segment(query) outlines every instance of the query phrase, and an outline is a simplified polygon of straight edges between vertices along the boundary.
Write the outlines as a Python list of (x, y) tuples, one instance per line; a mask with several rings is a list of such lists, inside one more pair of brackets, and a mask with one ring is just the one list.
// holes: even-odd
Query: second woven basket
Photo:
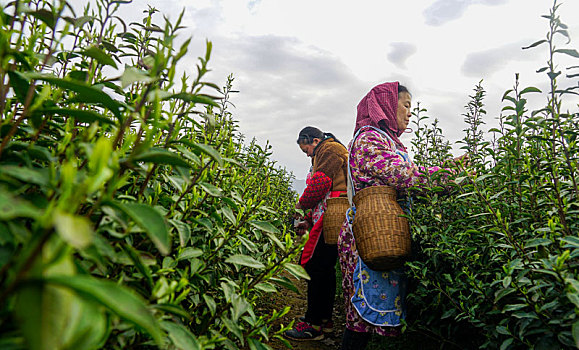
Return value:
[(324, 213), (323, 222), (323, 230), (324, 240), (326, 244), (334, 245), (337, 244), (338, 236), (341, 228), (345, 220), (346, 212), (350, 206), (347, 197), (335, 197), (327, 199), (327, 208)]
[(405, 217), (401, 217), (404, 213), (397, 201), (395, 189), (389, 186), (371, 186), (358, 191), (353, 199), (356, 210), (352, 229), (354, 234), (357, 249), (361, 258), (371, 269), (381, 271), (402, 267), (411, 252), (411, 241), (408, 221)]

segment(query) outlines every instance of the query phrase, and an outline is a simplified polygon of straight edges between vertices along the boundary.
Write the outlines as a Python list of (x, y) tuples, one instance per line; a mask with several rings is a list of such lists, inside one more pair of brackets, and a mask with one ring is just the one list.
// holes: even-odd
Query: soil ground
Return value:
[[(345, 317), (344, 300), (341, 285), (341, 277), (339, 266), (337, 266), (337, 288), (333, 314), (334, 330), (330, 333), (326, 333), (324, 339), (317, 341), (298, 341), (288, 340), (293, 349), (302, 350), (339, 350), (345, 326)], [(272, 298), (266, 307), (272, 309), (280, 310), (287, 306), (291, 306), (291, 310), (277, 323), (275, 328), (282, 324), (287, 325), (301, 316), (305, 315), (307, 304), (306, 296), (307, 286), (305, 280), (298, 280), (288, 275), (298, 290), (298, 294), (288, 289), (280, 289), (278, 293), (272, 294)], [(392, 338), (373, 336), (366, 350), (393, 350), (397, 349), (414, 350), (429, 350), (440, 349), (441, 344), (436, 341), (415, 332), (405, 332), (400, 337)], [(279, 340), (273, 339), (268, 345), (275, 350), (288, 350), (285, 344)]]
[[(297, 341), (289, 340), (293, 349), (306, 350), (335, 350), (340, 348), (341, 341), (345, 325), (344, 305), (341, 288), (339, 288), (337, 292), (333, 315), (334, 329), (332, 333), (325, 333), (324, 340), (314, 341)], [(300, 293), (296, 293), (290, 290), (284, 289), (275, 294), (272, 300), (271, 307), (278, 310), (282, 309), (286, 306), (290, 306), (291, 310), (282, 319), (280, 323), (286, 325), (292, 321), (305, 314), (307, 305), (306, 294), (307, 286), (305, 280), (300, 280), (290, 277)], [(269, 344), (274, 350), (287, 350), (288, 348), (280, 341), (276, 339)]]

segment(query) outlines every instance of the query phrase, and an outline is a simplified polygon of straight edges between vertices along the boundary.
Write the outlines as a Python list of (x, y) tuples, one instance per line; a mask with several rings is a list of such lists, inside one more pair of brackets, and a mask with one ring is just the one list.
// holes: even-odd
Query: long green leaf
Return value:
[(25, 12), (41, 21), (54, 30), (56, 25), (57, 19), (57, 17), (55, 13), (47, 9), (40, 9), (36, 10), (28, 9)]
[(310, 277), (303, 267), (300, 265), (295, 264), (291, 263), (289, 263), (285, 265), (285, 269), (293, 275), (298, 278), (302, 278), (308, 280), (310, 279)]
[(0, 190), (0, 220), (11, 220), (19, 217), (38, 218), (42, 214), (40, 210), (33, 205), (26, 201), (16, 197), (13, 197), (10, 193)]
[[(19, 101), (24, 104), (30, 87), (30, 84), (28, 80), (22, 73), (15, 71), (8, 71), (8, 75), (10, 79), (9, 83)], [(32, 101), (34, 101), (37, 95), (36, 91), (33, 91), (33, 96)]]
[(190, 147), (195, 154), (203, 153), (209, 156), (215, 160), (221, 167), (223, 164), (223, 160), (221, 156), (217, 150), (209, 145), (197, 143), (194, 143), (184, 139), (179, 139), (181, 140), (177, 140), (170, 142), (173, 144), (182, 144)]
[(19, 180), (26, 183), (29, 183), (41, 186), (47, 186), (49, 183), (49, 173), (47, 168), (22, 167), (18, 166), (10, 165), (0, 166), (0, 174), (7, 175), (11, 177)]
[(155, 304), (150, 306), (155, 309), (161, 310), (170, 314), (181, 317), (185, 319), (186, 319), (190, 318), (190, 314), (182, 308), (179, 306), (171, 304)]
[(72, 246), (78, 249), (83, 249), (92, 243), (94, 235), (90, 221), (87, 218), (63, 212), (56, 211), (53, 219), (56, 230), (62, 239)]
[(219, 107), (219, 104), (214, 100), (216, 99), (208, 96), (194, 94), (183, 92), (164, 97), (163, 100), (174, 99), (178, 99), (182, 100), (186, 102), (197, 104), (204, 104)]
[(572, 335), (575, 342), (576, 347), (579, 348), (579, 320), (577, 321), (575, 321), (572, 327)]
[(121, 77), (121, 84), (122, 88), (125, 88), (132, 84), (136, 82), (140, 82), (149, 83), (154, 81), (154, 78), (150, 77), (146, 72), (134, 67), (126, 67), (126, 68)]
[(37, 113), (54, 114), (69, 116), (80, 122), (87, 123), (99, 122), (101, 123), (113, 125), (115, 124), (115, 122), (100, 114), (96, 112), (88, 110), (81, 110), (69, 108), (46, 108), (41, 110), (36, 111)]
[(547, 40), (543, 39), (538, 41), (537, 41), (528, 46), (524, 47), (521, 48), (523, 49), (527, 49), (532, 48), (547, 42)]
[(123, 212), (127, 215), (140, 227), (145, 230), (151, 240), (162, 254), (165, 255), (169, 254), (171, 247), (171, 238), (169, 232), (169, 230), (164, 218), (156, 209), (145, 204), (137, 203), (123, 203), (116, 201), (108, 201), (103, 204), (110, 206)]
[(198, 185), (206, 192), (210, 195), (214, 197), (220, 197), (223, 195), (223, 191), (217, 187), (209, 183), (205, 182), (199, 182)]
[(134, 161), (151, 162), (151, 163), (185, 167), (187, 168), (191, 168), (191, 165), (178, 155), (172, 152), (159, 148), (152, 148), (144, 152), (131, 159)]
[(532, 92), (540, 93), (543, 92), (539, 89), (535, 87), (528, 87), (524, 89), (520, 92), (520, 96), (521, 95)]
[(233, 255), (226, 259), (226, 263), (231, 263), (237, 265), (245, 266), (260, 269), (265, 267), (262, 263), (258, 261), (254, 258), (246, 255), (236, 254), (238, 255)]
[(51, 277), (44, 279), (44, 282), (69, 288), (83, 296), (87, 297), (98, 302), (122, 318), (140, 327), (148, 333), (160, 347), (162, 343), (162, 334), (157, 320), (152, 316), (143, 300), (127, 288), (110, 281), (97, 279), (87, 276), (79, 275), (73, 276)]
[(115, 68), (117, 68), (116, 62), (106, 53), (101, 49), (95, 46), (92, 46), (80, 52), (81, 55), (93, 58), (103, 65), (109, 65)]
[(121, 109), (124, 108), (123, 104), (114, 100), (106, 93), (98, 89), (83, 82), (77, 81), (76, 80), (62, 79), (52, 75), (36, 73), (27, 73), (25, 76), (29, 79), (42, 80), (66, 90), (72, 91), (77, 93), (76, 97), (69, 100), (69, 102), (78, 102), (94, 104), (100, 104), (108, 108), (119, 120), (121, 116)]
[(562, 53), (573, 57), (575, 58), (579, 58), (579, 53), (577, 50), (573, 49), (557, 49), (554, 52), (558, 53)]
[(187, 247), (180, 253), (177, 259), (178, 260), (187, 260), (193, 258), (199, 257), (199, 256), (203, 255), (203, 251), (200, 249), (189, 247)]
[(162, 321), (161, 326), (168, 332), (169, 338), (178, 349), (185, 350), (200, 350), (202, 349), (200, 344), (196, 338), (187, 328), (180, 324), (172, 323), (174, 322)]
[(154, 289), (153, 288), (153, 280), (151, 271), (148, 266), (144, 264), (138, 252), (131, 246), (127, 244), (123, 244), (122, 247), (129, 257), (138, 271), (142, 274), (150, 290)]
[(278, 229), (273, 225), (269, 222), (265, 221), (260, 221), (256, 220), (250, 222), (251, 225), (259, 229), (269, 233), (276, 234), (280, 233), (279, 229)]
[(183, 222), (174, 219), (169, 222), (177, 229), (179, 236), (179, 238), (180, 246), (183, 247), (187, 246), (191, 237), (191, 229), (189, 225)]

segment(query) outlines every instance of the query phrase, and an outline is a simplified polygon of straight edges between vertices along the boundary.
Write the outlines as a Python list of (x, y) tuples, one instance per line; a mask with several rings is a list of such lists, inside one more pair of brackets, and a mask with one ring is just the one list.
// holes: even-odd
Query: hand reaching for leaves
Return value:
[(305, 234), (310, 227), (310, 226), (309, 222), (304, 220), (305, 221), (299, 221), (296, 226), (295, 225), (297, 235), (301, 236)]

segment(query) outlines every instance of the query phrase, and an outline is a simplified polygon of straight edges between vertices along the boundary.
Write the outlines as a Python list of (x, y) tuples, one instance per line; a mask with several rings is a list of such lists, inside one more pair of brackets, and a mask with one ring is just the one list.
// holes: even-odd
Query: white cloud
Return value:
[(526, 42), (517, 42), (508, 44), (495, 48), (483, 51), (475, 52), (468, 54), (461, 68), (461, 71), (465, 76), (486, 79), (490, 78), (492, 74), (500, 70), (510, 62), (515, 61), (533, 61), (533, 56), (527, 51), (523, 51), (522, 47), (526, 45)]
[(424, 10), (423, 14), (428, 25), (437, 26), (443, 25), (447, 22), (458, 19), (465, 13), (469, 6), (477, 4), (490, 5), (500, 5), (505, 3), (509, 0), (437, 0), (430, 6)]
[(406, 69), (405, 63), (407, 59), (417, 51), (416, 46), (410, 43), (402, 42), (395, 42), (390, 44), (391, 50), (387, 56), (388, 60), (394, 64), (401, 69)]

